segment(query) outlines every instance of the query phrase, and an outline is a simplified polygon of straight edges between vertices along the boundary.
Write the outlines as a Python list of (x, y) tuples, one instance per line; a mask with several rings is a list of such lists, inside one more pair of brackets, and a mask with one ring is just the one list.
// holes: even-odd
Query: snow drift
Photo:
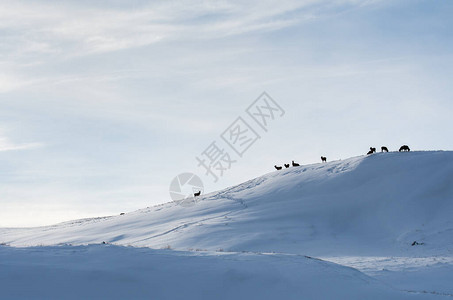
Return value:
[(165, 250), (153, 250), (146, 248), (130, 248), (107, 245), (92, 245), (88, 246), (33, 247), (29, 248), (0, 248), (0, 276), (1, 298), (8, 299), (157, 299), (161, 300), (190, 299), (267, 299), (271, 300), (280, 298), (289, 299), (366, 299), (371, 294), (378, 299), (409, 299), (409, 295), (391, 288), (363, 274), (357, 270), (302, 256), (270, 254), (236, 253), (216, 253), (181, 252)]

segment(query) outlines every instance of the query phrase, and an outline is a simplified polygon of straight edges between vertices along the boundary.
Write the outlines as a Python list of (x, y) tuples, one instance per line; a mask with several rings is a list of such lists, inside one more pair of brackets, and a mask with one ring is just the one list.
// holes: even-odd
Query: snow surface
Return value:
[[(404, 152), (381, 153), (339, 161), (302, 166), (273, 172), (233, 187), (201, 197), (199, 202), (189, 207), (169, 203), (118, 216), (79, 220), (37, 228), (0, 228), (0, 242), (11, 247), (0, 247), (0, 288), (8, 298), (31, 297), (98, 298), (211, 299), (216, 298), (251, 299), (362, 299), (453, 298), (453, 152), (446, 151)], [(18, 286), (27, 287), (21, 295)], [(412, 246), (414, 240), (421, 244)]]
[(7, 248), (0, 250), (1, 267), (0, 271), (1, 287), (1, 296), (7, 299), (16, 298), (28, 299), (32, 297), (67, 299), (97, 299), (101, 298), (136, 299), (140, 298), (153, 299), (277, 299), (283, 297), (287, 299), (364, 299), (371, 295), (380, 299), (410, 299), (409, 295), (392, 289), (354, 269), (302, 256), (277, 254), (221, 253), (182, 252), (142, 248), (127, 248), (115, 246), (90, 245), (86, 246), (39, 247), (25, 248)]

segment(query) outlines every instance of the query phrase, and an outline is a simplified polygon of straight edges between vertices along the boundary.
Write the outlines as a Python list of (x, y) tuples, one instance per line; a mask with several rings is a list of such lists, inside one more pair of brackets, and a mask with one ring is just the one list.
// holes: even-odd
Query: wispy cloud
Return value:
[[(0, 3), (0, 28), (6, 33), (3, 38), (3, 53), (8, 52), (18, 55), (40, 54), (70, 56), (113, 51), (143, 46), (166, 40), (213, 38), (266, 30), (275, 30), (287, 27), (320, 14), (319, 5), (364, 5), (353, 0), (332, 2), (308, 0), (303, 1), (285, 0), (280, 2), (270, 1), (217, 1), (213, 3), (209, 1), (159, 1), (140, 6), (130, 5), (127, 9), (101, 8), (80, 4), (76, 2), (64, 6), (46, 2), (26, 2), (17, 1)], [(295, 11), (300, 13), (289, 13)]]
[(13, 142), (7, 137), (0, 134), (0, 152), (3, 151), (23, 150), (28, 149), (39, 147), (40, 147), (44, 144), (38, 143), (21, 143), (17, 144)]
[(28, 86), (34, 84), (39, 83), (43, 81), (42, 79), (32, 78), (27, 78), (21, 75), (16, 75), (12, 72), (8, 74), (9, 73), (1, 73), (0, 71), (0, 94), (5, 93)]

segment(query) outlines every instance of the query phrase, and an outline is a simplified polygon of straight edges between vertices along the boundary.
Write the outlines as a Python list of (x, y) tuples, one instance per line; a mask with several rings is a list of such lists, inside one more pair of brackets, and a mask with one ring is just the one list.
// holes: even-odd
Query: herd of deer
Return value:
[[(410, 150), (409, 146), (405, 145), (404, 145), (399, 148), (399, 152), (407, 151), (411, 151)], [(376, 148), (372, 147), (370, 147), (370, 151), (367, 152), (367, 155), (371, 154), (376, 152)], [(381, 152), (389, 152), (388, 148), (386, 146), (382, 146), (381, 148)]]
[[(300, 166), (300, 164), (294, 162), (294, 159), (292, 162), (292, 166), (295, 167)], [(278, 170), (280, 170), (284, 167), (275, 165), (273, 166)], [(284, 164), (285, 168), (289, 168), (290, 166), (290, 164)]]
[[(409, 146), (405, 145), (404, 145), (400, 147), (399, 152), (407, 151), (411, 151), (410, 150)], [(370, 147), (370, 151), (368, 151), (367, 155), (374, 153), (376, 153), (376, 148), (372, 147)], [(388, 148), (386, 146), (382, 146), (381, 148), (381, 152), (389, 152)], [(284, 167), (280, 166), (274, 165), (274, 167), (276, 170), (280, 170)], [(327, 162), (327, 158), (323, 156), (321, 156), (321, 161), (323, 162)], [(292, 165), (293, 167), (300, 166), (299, 164), (292, 161)], [(288, 164), (284, 164), (285, 168), (289, 168), (290, 165)]]
[[(411, 151), (410, 150), (409, 146), (405, 145), (404, 145), (399, 148), (399, 152), (407, 151)], [(376, 148), (372, 147), (370, 147), (370, 151), (368, 151), (367, 155), (372, 154), (376, 152)], [(386, 146), (382, 146), (381, 148), (381, 152), (389, 152), (388, 148)], [(293, 160), (291, 165), (294, 167), (297, 167), (301, 165), (297, 163)], [(194, 193), (194, 197), (200, 196), (201, 192), (202, 191), (199, 191)], [(327, 158), (323, 156), (321, 156), (321, 161), (323, 162), (327, 162)], [(274, 166), (276, 170), (280, 170), (284, 167), (275, 165)], [(290, 164), (284, 164), (285, 169), (290, 167)]]

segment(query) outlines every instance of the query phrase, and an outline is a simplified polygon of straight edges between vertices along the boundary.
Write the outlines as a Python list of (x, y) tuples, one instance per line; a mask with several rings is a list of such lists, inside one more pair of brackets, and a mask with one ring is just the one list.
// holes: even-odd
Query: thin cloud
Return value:
[(35, 148), (43, 146), (43, 144), (39, 143), (30, 143), (16, 144), (10, 141), (7, 137), (1, 136), (0, 137), (0, 152), (6, 151), (23, 150)]
[(24, 78), (21, 76), (10, 74), (4, 74), (0, 73), (0, 94), (10, 92), (14, 90), (22, 88), (33, 84), (41, 83), (44, 81), (41, 79), (28, 79)]
[(0, 28), (7, 33), (4, 38), (8, 46), (7, 50), (0, 47), (0, 52), (12, 52), (15, 56), (37, 54), (53, 56), (58, 55), (68, 57), (108, 52), (144, 46), (168, 40), (209, 39), (260, 31), (269, 31), (281, 29), (321, 14), (319, 7), (324, 5), (357, 6), (364, 4), (353, 0), (332, 2), (308, 0), (302, 1), (287, 0), (279, 1), (277, 6), (274, 1), (231, 2), (221, 1), (215, 4), (205, 1), (194, 1), (190, 4), (177, 1), (161, 2), (154, 3), (138, 8), (131, 5), (128, 9), (96, 8), (75, 3), (64, 5), (55, 5), (42, 2), (34, 3), (9, 2), (0, 4)]

